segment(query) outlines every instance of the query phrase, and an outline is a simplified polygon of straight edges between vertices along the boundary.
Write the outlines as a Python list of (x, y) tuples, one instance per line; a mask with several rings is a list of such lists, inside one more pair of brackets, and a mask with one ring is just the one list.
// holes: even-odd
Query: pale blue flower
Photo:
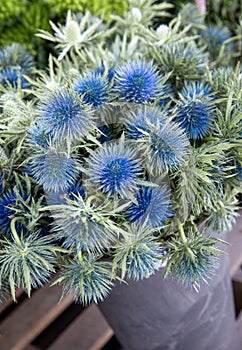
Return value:
[(88, 160), (88, 165), (89, 167), (87, 173), (89, 182), (97, 186), (97, 190), (100, 190), (108, 195), (108, 196), (119, 195), (123, 198), (128, 197), (130, 192), (136, 191), (139, 177), (142, 174), (141, 161), (137, 156), (136, 152), (132, 148), (125, 146), (121, 143), (117, 144), (113, 143), (105, 143), (103, 147), (96, 150), (91, 154)]

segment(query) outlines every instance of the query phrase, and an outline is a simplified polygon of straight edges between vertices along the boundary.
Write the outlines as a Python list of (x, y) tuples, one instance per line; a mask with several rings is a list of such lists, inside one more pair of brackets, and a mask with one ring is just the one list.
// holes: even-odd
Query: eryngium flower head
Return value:
[(77, 253), (81, 250), (93, 253), (94, 252), (100, 252), (106, 248), (117, 239), (119, 231), (118, 226), (109, 218), (111, 215), (106, 207), (110, 204), (93, 196), (85, 198), (84, 200), (80, 193), (77, 197), (76, 195), (73, 200), (66, 198), (66, 202), (62, 205), (51, 206), (51, 212), (54, 219), (53, 226), (53, 231), (56, 237), (63, 239), (63, 247), (70, 249), (74, 249)]
[(8, 83), (13, 87), (17, 87), (19, 82), (22, 89), (29, 85), (27, 81), (22, 75), (29, 75), (35, 66), (33, 56), (21, 45), (17, 43), (12, 44), (0, 49), (0, 81), (3, 85), (7, 85)]
[(167, 247), (170, 249), (167, 255), (168, 260), (165, 275), (170, 275), (178, 279), (179, 282), (187, 285), (192, 285), (197, 291), (200, 287), (200, 283), (204, 282), (207, 283), (207, 281), (215, 271), (218, 265), (218, 259), (217, 255), (223, 252), (215, 248), (218, 242), (217, 239), (209, 236), (205, 237), (201, 234), (195, 236), (192, 234), (187, 236), (187, 241), (185, 242), (177, 238), (173, 237), (171, 241), (167, 243)]
[[(4, 191), (0, 196), (0, 232), (4, 235), (9, 235), (11, 232), (10, 226), (12, 219), (16, 213), (17, 212), (13, 209), (17, 207), (17, 203), (18, 199), (16, 192), (12, 189), (8, 189), (5, 193)], [(16, 230), (19, 231), (22, 227), (21, 223), (16, 223)]]
[(97, 190), (100, 190), (108, 196), (118, 195), (122, 198), (128, 198), (130, 193), (136, 191), (139, 177), (142, 173), (141, 164), (141, 160), (138, 158), (134, 149), (119, 142), (119, 144), (113, 143), (105, 143), (102, 148), (99, 148), (92, 153), (88, 159), (87, 163), (89, 167), (87, 172), (88, 176), (88, 181), (93, 184), (98, 186)]
[(112, 266), (111, 262), (95, 261), (95, 259), (92, 255), (92, 257), (84, 257), (82, 262), (78, 261), (74, 261), (69, 265), (65, 267), (66, 269), (58, 279), (55, 283), (63, 283), (63, 294), (69, 294), (74, 293), (74, 299), (75, 301), (85, 305), (91, 303), (92, 301), (96, 303), (105, 299), (108, 295), (113, 285), (112, 278), (111, 280), (112, 272)]
[(209, 132), (212, 126), (214, 118), (213, 112), (214, 110), (214, 105), (211, 96), (209, 97), (211, 90), (208, 85), (201, 82), (193, 82), (187, 84), (182, 90), (180, 94), (180, 99), (177, 107), (175, 113), (175, 119), (186, 131), (189, 138), (195, 140), (204, 138)]
[(140, 103), (147, 103), (155, 100), (159, 96), (162, 84), (161, 83), (161, 77), (159, 76), (158, 67), (150, 62), (146, 62), (143, 60), (136, 60), (127, 62), (117, 68), (114, 78), (114, 90), (118, 97), (125, 101), (129, 102)]
[(55, 271), (56, 259), (56, 248), (50, 244), (53, 238), (49, 237), (39, 237), (37, 233), (31, 233), (25, 238), (21, 237), (19, 243), (6, 238), (1, 240), (0, 259), (0, 274), (3, 280), (7, 281), (13, 298), (15, 301), (15, 287), (23, 287), (30, 296), (31, 287), (36, 288), (47, 282), (51, 274)]
[(99, 107), (108, 102), (109, 92), (110, 91), (108, 79), (102, 75), (94, 72), (91, 72), (90, 74), (80, 77), (77, 79), (74, 85), (74, 89), (79, 95), (81, 97), (84, 104), (88, 104), (94, 107), (95, 108)]
[(53, 136), (53, 140), (60, 142), (60, 143), (65, 140), (73, 141), (79, 138), (87, 137), (91, 130), (93, 130), (94, 125), (91, 119), (90, 111), (85, 108), (77, 94), (69, 89), (65, 88), (61, 88), (49, 93), (45, 99), (40, 103), (39, 108), (39, 112), (41, 119), (42, 123), (44, 123), (46, 127), (46, 131), (51, 133)]
[(9, 83), (13, 88), (21, 87), (23, 89), (27, 88), (29, 85), (28, 81), (24, 78), (21, 72), (21, 68), (17, 67), (8, 67), (0, 69), (0, 82), (2, 85), (7, 87)]
[(149, 123), (149, 130), (143, 132), (144, 135), (143, 138), (138, 139), (139, 149), (144, 158), (144, 160), (147, 164), (149, 170), (152, 174), (155, 171), (162, 172), (165, 170), (167, 171), (175, 169), (183, 163), (184, 159), (188, 152), (189, 142), (186, 135), (184, 131), (177, 123), (168, 120), (161, 125), (158, 121), (155, 126)]
[(47, 150), (43, 150), (42, 154), (40, 153), (31, 158), (28, 164), (28, 171), (37, 181), (39, 185), (42, 185), (45, 191), (52, 191), (56, 192), (60, 191), (64, 191), (71, 185), (75, 182), (79, 173), (77, 166), (77, 161), (73, 158), (69, 157), (65, 152), (52, 149)]
[(217, 26), (213, 25), (209, 25), (205, 29), (201, 30), (201, 35), (205, 43), (212, 58), (216, 60), (220, 52), (222, 45), (224, 45), (224, 49), (227, 54), (233, 51), (234, 51), (234, 44), (231, 42), (229, 42), (225, 45), (225, 42), (232, 37), (232, 35), (228, 28), (225, 27), (221, 28)]
[(47, 149), (50, 147), (51, 139), (51, 134), (46, 129), (46, 127), (44, 123), (33, 123), (28, 129), (28, 135), (26, 141), (33, 147), (37, 149)]
[(143, 187), (138, 191), (137, 196), (137, 204), (133, 203), (131, 205), (128, 209), (126, 216), (128, 221), (136, 223), (138, 225), (143, 224), (145, 221), (147, 225), (152, 228), (158, 227), (163, 225), (172, 214), (172, 208), (170, 200), (170, 193), (167, 187), (163, 186), (157, 187)]
[(126, 127), (125, 135), (129, 138), (134, 139), (142, 138), (144, 135), (143, 131), (149, 131), (150, 127), (150, 123), (154, 124), (154, 125), (158, 123), (162, 125), (167, 117), (166, 116), (158, 107), (150, 106), (140, 106), (126, 115), (125, 115), (122, 121)]
[(131, 279), (137, 280), (147, 278), (152, 274), (153, 274), (158, 267), (163, 254), (162, 248), (160, 244), (153, 235), (151, 230), (145, 225), (140, 225), (132, 224), (127, 227), (127, 235), (124, 235), (123, 239), (120, 240), (116, 247), (115, 254), (114, 252), (113, 267), (115, 269), (121, 269), (122, 277), (123, 278), (126, 276)]

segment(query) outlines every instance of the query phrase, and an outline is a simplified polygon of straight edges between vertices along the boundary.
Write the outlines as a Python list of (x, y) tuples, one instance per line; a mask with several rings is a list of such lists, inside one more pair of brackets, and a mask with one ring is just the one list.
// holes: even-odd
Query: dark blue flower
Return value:
[[(8, 236), (11, 232), (10, 226), (12, 218), (16, 212), (13, 207), (17, 205), (16, 204), (17, 200), (18, 200), (17, 195), (14, 190), (10, 189), (7, 190), (7, 191), (1, 194), (0, 199), (0, 230), (2, 234), (7, 234)], [(21, 229), (22, 225), (21, 223), (17, 222), (15, 226), (18, 232)]]
[(143, 187), (138, 191), (137, 196), (137, 204), (133, 203), (128, 209), (126, 216), (129, 222), (134, 222), (137, 224), (142, 224), (145, 222), (149, 227), (153, 228), (158, 227), (163, 225), (172, 214), (172, 208), (170, 200), (170, 194), (167, 188), (165, 186), (161, 187)]
[(43, 151), (43, 154), (40, 153), (31, 159), (28, 165), (28, 171), (37, 181), (40, 186), (41, 184), (46, 192), (51, 191), (55, 192), (64, 191), (63, 193), (75, 182), (79, 173), (77, 166), (77, 161), (69, 156), (63, 152), (49, 149), (48, 151)]
[(167, 117), (164, 113), (162, 113), (158, 107), (148, 106), (141, 106), (133, 111), (132, 111), (125, 115), (123, 119), (123, 122), (126, 127), (126, 131), (125, 134), (126, 134), (128, 138), (134, 139), (138, 139), (144, 137), (144, 132), (146, 132), (150, 130), (150, 126), (149, 124), (151, 123), (155, 125), (158, 123), (162, 125)]
[(123, 100), (128, 102), (143, 103), (147, 103), (156, 99), (160, 95), (160, 91), (162, 86), (161, 81), (161, 77), (159, 76), (158, 67), (154, 65), (150, 62), (146, 62), (142, 60), (136, 60), (134, 61), (130, 61), (125, 63), (118, 68), (117, 68), (114, 79), (114, 92), (116, 92), (117, 96)]
[(90, 183), (98, 185), (98, 189), (110, 196), (118, 194), (123, 198), (127, 198), (131, 192), (137, 189), (138, 176), (142, 174), (141, 167), (141, 161), (136, 155), (135, 151), (129, 147), (124, 147), (124, 145), (120, 143), (119, 144), (109, 143), (98, 149), (92, 153), (88, 160), (89, 169), (88, 170), (88, 175)]
[(75, 140), (79, 138), (88, 136), (91, 130), (93, 130), (93, 125), (92, 121), (90, 117), (90, 112), (87, 111), (82, 104), (77, 94), (66, 88), (63, 88), (56, 91), (52, 92), (40, 103), (39, 108), (39, 112), (42, 119), (42, 123), (44, 123), (46, 127), (46, 131), (51, 133), (55, 141), (61, 142), (65, 140)]
[(91, 73), (81, 77), (75, 82), (74, 89), (79, 95), (82, 99), (83, 103), (91, 105), (95, 108), (101, 106), (107, 102), (108, 102), (109, 95), (109, 91), (110, 89), (108, 83), (109, 85), (108, 79), (102, 75), (94, 72), (91, 72)]
[(201, 139), (207, 135), (211, 129), (214, 118), (213, 112), (214, 108), (213, 103), (213, 99), (209, 95), (211, 92), (210, 88), (205, 84), (201, 82), (193, 82), (186, 85), (183, 89), (180, 94), (181, 98), (178, 103), (178, 106), (176, 110), (176, 121), (185, 129), (187, 133), (189, 138), (194, 140)]

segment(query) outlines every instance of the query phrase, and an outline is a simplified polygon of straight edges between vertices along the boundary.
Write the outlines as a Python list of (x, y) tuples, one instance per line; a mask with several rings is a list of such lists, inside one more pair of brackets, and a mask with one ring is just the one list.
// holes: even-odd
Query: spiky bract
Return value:
[(137, 60), (133, 61), (129, 61), (125, 63), (116, 69), (114, 80), (114, 90), (118, 97), (125, 101), (129, 102), (140, 103), (147, 103), (155, 100), (159, 96), (161, 88), (161, 78), (159, 74), (157, 66), (150, 62), (146, 62), (143, 60)]
[(159, 121), (155, 125), (149, 124), (149, 130), (143, 132), (144, 135), (143, 138), (138, 139), (140, 151), (148, 165), (149, 169), (151, 173), (155, 170), (159, 172), (167, 171), (175, 169), (183, 163), (185, 157), (188, 152), (189, 141), (186, 136), (184, 131), (177, 123), (167, 120), (164, 124), (160, 125)]
[(73, 249), (78, 252), (81, 250), (91, 253), (95, 251), (100, 252), (104, 249), (110, 247), (118, 237), (119, 231), (118, 226), (109, 218), (112, 214), (108, 212), (107, 202), (101, 204), (99, 199), (93, 197), (87, 197), (87, 199), (82, 198), (81, 193), (80, 195), (75, 196), (73, 200), (66, 198), (66, 202), (65, 205), (53, 205), (51, 208), (51, 212), (54, 219), (53, 227), (56, 237), (63, 238), (63, 246), (66, 248)]
[(75, 182), (79, 173), (77, 167), (78, 163), (76, 159), (70, 157), (63, 151), (52, 149), (43, 150), (29, 161), (28, 166), (28, 171), (37, 181), (39, 185), (42, 185), (45, 191), (52, 191), (56, 192), (60, 191), (64, 191), (71, 185)]
[(194, 140), (201, 139), (206, 136), (210, 132), (214, 119), (214, 105), (213, 100), (209, 94), (211, 93), (211, 89), (208, 85), (198, 81), (196, 82), (189, 83), (181, 90), (180, 97), (181, 97), (176, 108), (175, 119), (186, 131), (189, 138)]
[(133, 279), (137, 280), (147, 278), (152, 274), (153, 274), (158, 267), (163, 254), (162, 248), (160, 244), (152, 234), (148, 227), (145, 225), (140, 225), (132, 224), (127, 227), (127, 235), (122, 238), (116, 248), (114, 255), (113, 264), (114, 270), (116, 267), (121, 268), (122, 278), (126, 276)]
[(5, 238), (0, 241), (1, 245), (0, 252), (0, 271), (1, 279), (7, 281), (13, 298), (15, 301), (15, 287), (23, 287), (30, 297), (31, 287), (36, 288), (47, 282), (51, 275), (55, 271), (56, 259), (56, 253), (57, 247), (51, 245), (52, 237), (39, 237), (37, 233), (33, 233), (27, 237), (21, 237), (18, 243), (9, 239)]
[(204, 282), (207, 283), (207, 280), (211, 278), (219, 264), (217, 255), (222, 252), (215, 247), (218, 243), (216, 238), (208, 236), (207, 237), (202, 234), (197, 232), (195, 235), (191, 230), (186, 233), (186, 239), (185, 241), (178, 238), (174, 237), (167, 243), (167, 247), (170, 249), (166, 257), (168, 260), (166, 267), (166, 274), (176, 278), (179, 282), (188, 286), (193, 286), (197, 291), (200, 287), (200, 284)]
[(97, 72), (93, 72), (91, 73), (78, 78), (75, 83), (74, 85), (74, 89), (79, 95), (82, 99), (83, 103), (88, 104), (94, 107), (95, 108), (99, 107), (108, 102), (109, 95), (110, 89), (108, 83), (109, 83), (107, 78), (100, 74), (95, 73)]
[(164, 124), (164, 123), (167, 118), (167, 117), (163, 112), (162, 113), (158, 107), (148, 106), (141, 106), (126, 114), (123, 119), (124, 120), (122, 120), (126, 128), (126, 130), (125, 134), (126, 134), (128, 138), (135, 139), (142, 138), (144, 135), (143, 131), (149, 131), (150, 127), (150, 123), (155, 124), (155, 126), (158, 122), (160, 125)]
[(76, 93), (67, 88), (61, 88), (50, 93), (43, 99), (39, 105), (39, 112), (41, 121), (46, 127), (46, 131), (51, 133), (54, 140), (60, 142), (60, 143), (66, 140), (71, 141), (75, 140), (79, 138), (87, 137), (89, 133), (93, 130), (94, 126), (92, 121), (91, 112), (84, 107), (80, 99)]
[(55, 283), (63, 283), (63, 294), (69, 294), (74, 293), (74, 298), (76, 302), (86, 305), (93, 301), (96, 303), (102, 300), (107, 297), (113, 285), (112, 278), (111, 280), (112, 272), (112, 266), (111, 262), (100, 261), (96, 261), (94, 255), (89, 257), (84, 257), (83, 261), (78, 261), (78, 260), (71, 262), (71, 264), (67, 266), (61, 277)]
[(102, 148), (100, 148), (93, 152), (88, 159), (88, 170), (87, 172), (90, 183), (98, 186), (97, 190), (100, 190), (108, 196), (119, 195), (123, 198), (129, 198), (129, 193), (134, 192), (137, 188), (139, 177), (142, 174), (141, 161), (137, 156), (136, 151), (129, 146), (127, 146), (120, 142), (117, 144), (113, 142), (111, 143), (105, 143)]
[(171, 195), (167, 187), (163, 186), (157, 187), (143, 187), (138, 191), (137, 196), (137, 204), (133, 203), (131, 205), (128, 209), (126, 215), (128, 221), (136, 223), (138, 225), (142, 224), (146, 221), (147, 226), (153, 228), (158, 227), (163, 225), (172, 214), (172, 208), (170, 198)]

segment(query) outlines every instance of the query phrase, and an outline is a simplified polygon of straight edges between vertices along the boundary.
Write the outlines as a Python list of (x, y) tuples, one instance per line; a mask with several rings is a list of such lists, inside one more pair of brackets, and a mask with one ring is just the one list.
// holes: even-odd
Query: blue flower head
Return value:
[(19, 81), (22, 88), (26, 88), (29, 84), (23, 75), (29, 75), (32, 71), (35, 66), (33, 56), (21, 45), (17, 43), (12, 44), (0, 49), (0, 81), (3, 85), (7, 85), (8, 83), (13, 87), (17, 87)]
[(88, 74), (77, 79), (77, 80), (74, 85), (74, 89), (79, 95), (81, 97), (84, 104), (88, 104), (94, 107), (95, 108), (99, 107), (108, 102), (109, 94), (110, 90), (109, 86), (109, 82), (107, 78), (101, 74), (97, 74), (96, 72), (92, 72)]
[(139, 141), (139, 145), (140, 151), (143, 156), (146, 163), (151, 173), (156, 172), (160, 173), (166, 170), (166, 171), (173, 170), (180, 166), (188, 152), (189, 141), (183, 129), (176, 123), (168, 120), (161, 125), (158, 123), (155, 125), (149, 125), (149, 129), (145, 132), (143, 138)]
[(36, 123), (38, 124), (33, 124), (29, 127), (27, 140), (31, 145), (35, 147), (40, 148), (48, 149), (50, 144), (51, 138), (50, 132), (47, 132), (46, 130), (46, 126), (42, 123)]
[(149, 131), (150, 127), (149, 123), (156, 125), (158, 122), (161, 126), (163, 124), (166, 118), (166, 116), (162, 113), (158, 107), (148, 106), (140, 106), (135, 110), (130, 112), (126, 115), (125, 116), (124, 115), (123, 122), (126, 127), (126, 136), (131, 139), (138, 139), (144, 137), (144, 133), (145, 131)]
[(133, 222), (137, 224), (142, 224), (145, 222), (149, 227), (153, 228), (158, 227), (163, 225), (172, 214), (172, 208), (170, 200), (170, 194), (167, 188), (165, 186), (161, 187), (143, 187), (138, 191), (137, 196), (137, 204), (133, 203), (128, 209), (126, 216), (129, 222)]
[(46, 124), (46, 131), (52, 133), (53, 140), (61, 142), (65, 140), (75, 140), (79, 138), (88, 136), (88, 135), (93, 128), (93, 123), (90, 117), (90, 111), (88, 112), (84, 107), (79, 98), (77, 94), (69, 89), (65, 88), (62, 88), (58, 90), (50, 93), (45, 100), (40, 103), (39, 107), (39, 111), (42, 123)]
[(114, 78), (114, 91), (117, 95), (121, 99), (128, 102), (141, 103), (147, 103), (156, 99), (160, 95), (160, 91), (162, 86), (161, 81), (161, 77), (159, 76), (158, 67), (150, 62), (146, 62), (143, 60), (135, 60), (133, 61), (129, 61), (117, 68)]
[[(13, 189), (8, 189), (7, 191), (2, 193), (0, 196), (0, 231), (1, 233), (9, 235), (11, 232), (10, 226), (12, 218), (11, 217), (17, 212), (12, 207), (16, 206), (17, 199), (18, 201), (17, 195)], [(17, 222), (15, 226), (18, 232), (21, 229), (22, 225), (21, 223)]]
[(209, 95), (211, 91), (210, 87), (202, 82), (193, 82), (186, 85), (181, 92), (180, 96), (181, 96), (176, 112), (176, 120), (186, 131), (189, 138), (194, 140), (201, 139), (207, 135), (211, 129), (214, 118), (213, 113), (214, 108), (213, 105), (213, 99)]
[(20, 87), (23, 89), (27, 88), (29, 85), (28, 81), (24, 78), (20, 68), (16, 67), (5, 67), (7, 68), (2, 68), (0, 71), (0, 82), (2, 85), (7, 87), (9, 83), (13, 88), (17, 88), (20, 83)]
[(136, 155), (136, 153), (132, 148), (125, 146), (120, 142), (119, 144), (111, 143), (104, 144), (103, 147), (98, 149), (92, 153), (88, 160), (89, 169), (88, 170), (88, 174), (90, 183), (96, 184), (100, 190), (108, 195), (108, 196), (119, 195), (123, 198), (129, 197), (129, 192), (133, 192), (137, 189), (138, 177), (142, 174), (141, 161)]
[(76, 180), (79, 173), (77, 166), (77, 162), (75, 159), (68, 157), (66, 153), (59, 151), (49, 149), (48, 151), (43, 151), (42, 156), (41, 153), (31, 159), (28, 165), (28, 171), (37, 181), (40, 186), (41, 184), (46, 192), (51, 191), (55, 192), (64, 191), (72, 185)]
[[(217, 58), (221, 48), (225, 41), (231, 38), (233, 36), (232, 35), (228, 28), (225, 27), (221, 28), (217, 26), (213, 25), (210, 25), (201, 31), (201, 35), (206, 44), (207, 44), (209, 53), (210, 53), (213, 59)], [(227, 53), (234, 51), (234, 44), (232, 42), (226, 43), (224, 48)]]

